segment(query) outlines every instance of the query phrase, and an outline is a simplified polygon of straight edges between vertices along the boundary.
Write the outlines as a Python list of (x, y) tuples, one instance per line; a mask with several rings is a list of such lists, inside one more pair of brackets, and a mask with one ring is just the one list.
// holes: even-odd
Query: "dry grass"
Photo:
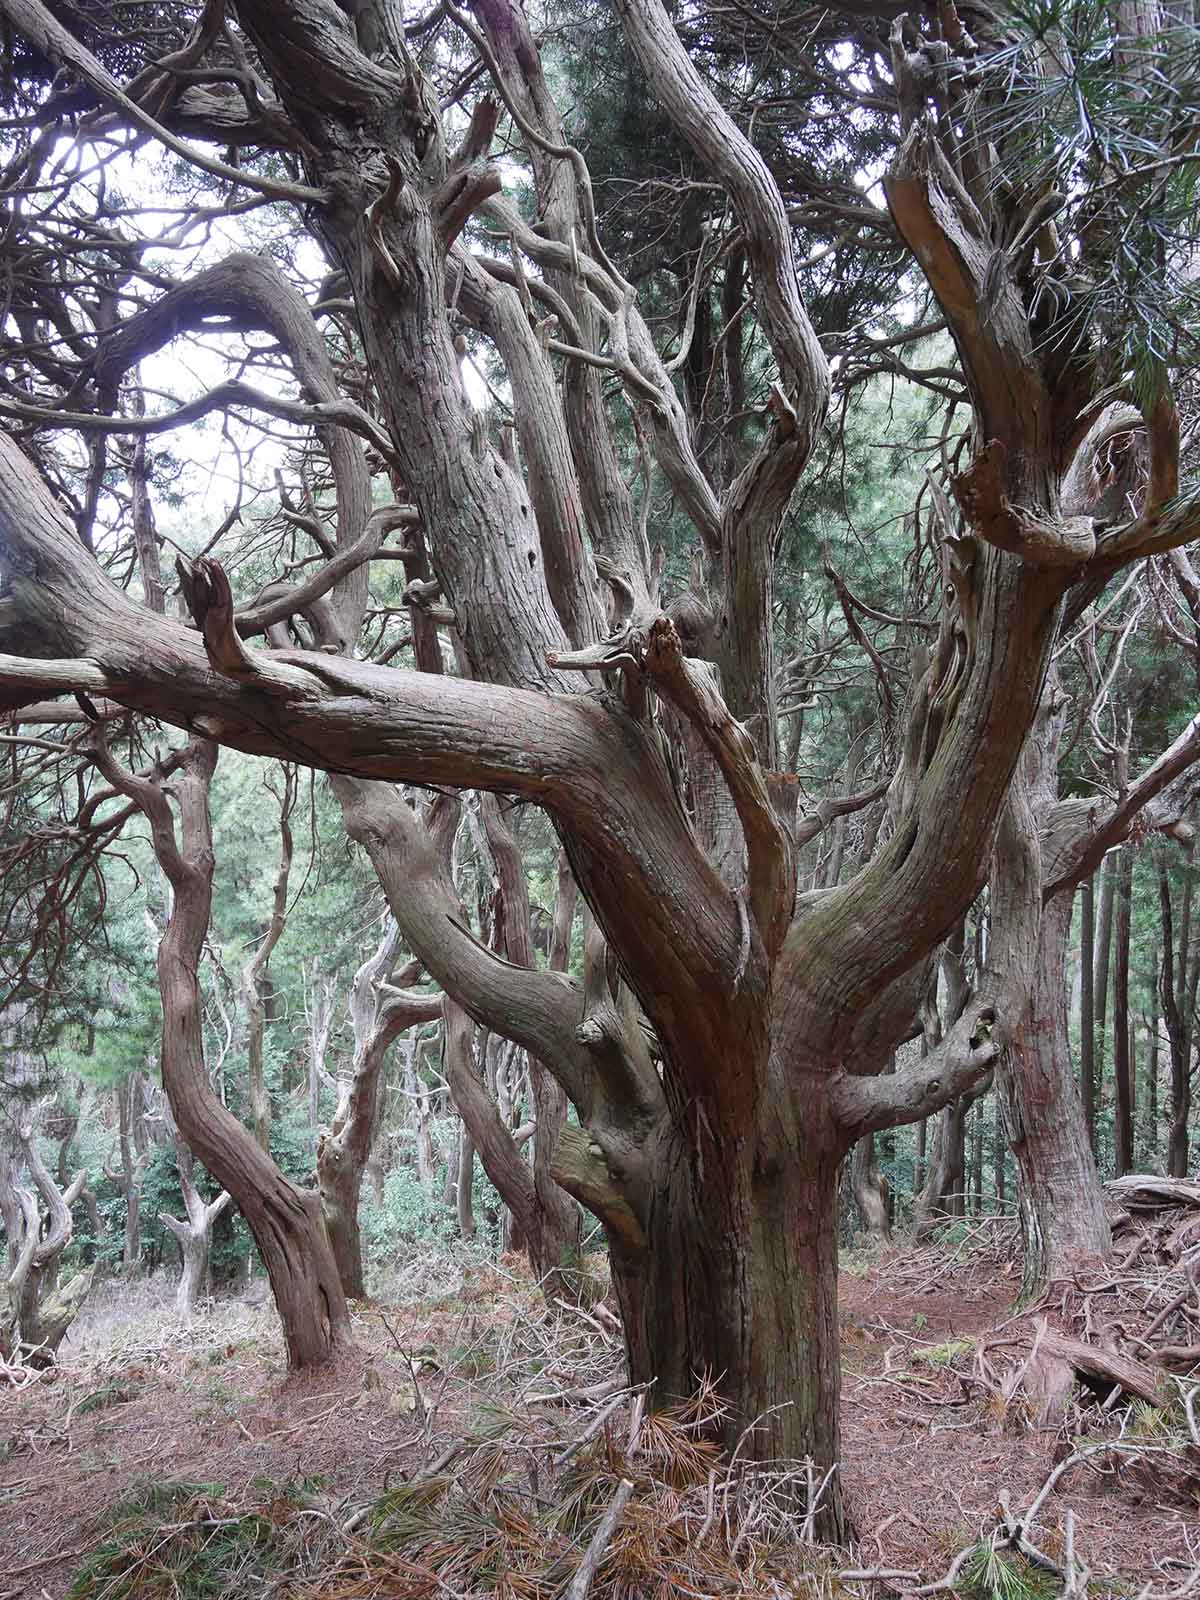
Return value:
[[(0, 1444), (0, 1600), (158, 1600), (222, 1600), (253, 1596), (298, 1600), (492, 1595), (532, 1600), (563, 1596), (623, 1484), (633, 1486), (599, 1558), (588, 1600), (912, 1594), (958, 1566), (946, 1591), (980, 1600), (1040, 1600), (1047, 1591), (1034, 1566), (1011, 1546), (1002, 1505), (1027, 1512), (1052, 1469), (1084, 1440), (1113, 1447), (1073, 1464), (1038, 1506), (1030, 1538), (1061, 1569), (1069, 1540), (1091, 1600), (1181, 1597), (1199, 1562), (1195, 1504), (1166, 1503), (1159, 1466), (1187, 1451), (1181, 1415), (1122, 1405), (1081, 1410), (1062, 1435), (1026, 1434), (998, 1409), (979, 1354), (991, 1362), (1024, 1324), (1009, 1324), (1014, 1281), (996, 1228), (938, 1249), (880, 1252), (862, 1275), (844, 1276), (846, 1491), (862, 1543), (839, 1555), (814, 1546), (803, 1502), (818, 1486), (803, 1464), (730, 1469), (704, 1434), (715, 1401), (705, 1394), (690, 1412), (652, 1415), (624, 1385), (619, 1330), (607, 1309), (546, 1308), (521, 1263), (434, 1259), (419, 1264), (404, 1293), (354, 1311), (361, 1361), (303, 1383), (287, 1380), (273, 1311), (224, 1301), (181, 1331), (166, 1308), (169, 1285), (119, 1286), (97, 1299), (59, 1369), (6, 1401)], [(851, 1581), (850, 1568), (909, 1576)], [(1180, 1338), (1179, 1318), (1162, 1329)]]

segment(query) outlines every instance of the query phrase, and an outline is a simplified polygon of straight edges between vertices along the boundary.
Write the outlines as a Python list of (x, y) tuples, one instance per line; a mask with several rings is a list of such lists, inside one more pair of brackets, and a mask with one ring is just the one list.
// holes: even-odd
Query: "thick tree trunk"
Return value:
[(1134, 1167), (1134, 1084), (1130, 1045), (1129, 984), (1131, 917), (1132, 851), (1128, 846), (1122, 854), (1116, 889), (1115, 946), (1113, 985), (1113, 1061), (1115, 1100), (1114, 1138), (1116, 1176), (1123, 1176)]
[(1065, 967), (1071, 910), (1070, 891), (1053, 896), (1043, 913), (1034, 985), (1029, 1005), (1012, 1045), (1001, 1055), (996, 1074), (1010, 1146), (1017, 1164), (1020, 1183), (1020, 1211), (1024, 1240), (1023, 1295), (1028, 1299), (1050, 1282), (1075, 1279), (1078, 1273), (1107, 1260), (1111, 1243), (1100, 1183), (1087, 1134), (1082, 1103), (1070, 1065)]
[(864, 1232), (873, 1239), (883, 1242), (891, 1242), (891, 1227), (889, 1211), (889, 1187), (877, 1164), (875, 1156), (875, 1135), (871, 1133), (863, 1136), (855, 1145), (851, 1162), (851, 1186)]
[[(761, 1155), (751, 1172), (738, 1148), (721, 1149), (709, 1138), (682, 1146), (665, 1136), (649, 1211), (644, 1249), (632, 1248), (611, 1233), (613, 1282), (623, 1317), (631, 1383), (653, 1383), (656, 1406), (692, 1396), (701, 1378), (714, 1379), (729, 1408), (720, 1426), (725, 1443), (745, 1461), (812, 1458), (820, 1485), (839, 1459), (839, 1363), (837, 1303), (837, 1208), (839, 1148), (815, 1126), (805, 1127), (802, 1160), (777, 1164)], [(819, 1536), (841, 1542), (847, 1530), (839, 1479), (835, 1472), (825, 1484), (815, 1522)]]

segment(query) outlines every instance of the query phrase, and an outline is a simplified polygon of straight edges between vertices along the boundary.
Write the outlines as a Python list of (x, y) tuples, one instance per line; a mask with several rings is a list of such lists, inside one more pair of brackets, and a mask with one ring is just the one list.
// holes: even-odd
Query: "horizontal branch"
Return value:
[(369, 415), (353, 402), (344, 400), (307, 404), (272, 395), (239, 381), (230, 379), (163, 415), (139, 417), (114, 416), (90, 412), (73, 412), (0, 398), (0, 415), (49, 427), (66, 428), (82, 432), (127, 435), (153, 435), (195, 422), (214, 411), (242, 407), (306, 426), (342, 426), (366, 439), (389, 461), (394, 453), (389, 436)]
[(931, 1054), (908, 1068), (877, 1076), (858, 1076), (841, 1070), (830, 1079), (829, 1090), (833, 1112), (846, 1138), (852, 1141), (868, 1133), (918, 1121), (977, 1086), (1000, 1054), (1000, 1045), (990, 1037), (995, 1015), (989, 1004), (972, 1004)]

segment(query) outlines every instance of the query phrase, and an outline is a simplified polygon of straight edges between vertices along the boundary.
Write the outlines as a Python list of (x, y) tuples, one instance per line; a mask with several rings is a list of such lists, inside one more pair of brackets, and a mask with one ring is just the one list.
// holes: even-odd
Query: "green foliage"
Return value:
[(1037, 1571), (1021, 1556), (998, 1550), (989, 1539), (980, 1542), (962, 1571), (961, 1580), (964, 1590), (978, 1600), (1048, 1600), (1057, 1591), (1047, 1574)]
[(1046, 267), (1040, 286), (1058, 337), (1095, 338), (1114, 380), (1129, 375), (1142, 403), (1154, 399), (1164, 365), (1194, 363), (1199, 349), (1200, 291), (1192, 267), (1198, 234), (1194, 129), (1200, 106), (1200, 30), (1174, 13), (1168, 24), (1141, 38), (1120, 32), (1122, 13), (1107, 0), (1007, 0), (1008, 43), (986, 59), (981, 115), (983, 132), (1004, 152), (996, 183), (1032, 202), (1055, 190), (1063, 198), (1057, 226), (1062, 239), (1086, 240), (1086, 250), (1075, 264), (1067, 247)]
[[(405, 1254), (420, 1246), (448, 1247), (458, 1242), (456, 1213), (440, 1201), (445, 1168), (438, 1173), (432, 1197), (425, 1195), (414, 1167), (398, 1161), (386, 1174), (381, 1207), (369, 1187), (365, 1185), (359, 1214), (364, 1255), (373, 1265), (384, 1266), (402, 1259)], [(476, 1155), (473, 1192), (477, 1231), (476, 1246), (483, 1251), (495, 1251), (499, 1243), (496, 1222), (501, 1204)]]
[(78, 1570), (69, 1592), (70, 1600), (199, 1600), (257, 1592), (283, 1564), (277, 1545), (280, 1524), (292, 1519), (301, 1501), (299, 1491), (289, 1486), (264, 1508), (240, 1512), (226, 1502), (223, 1484), (182, 1481), (147, 1486), (104, 1515), (107, 1535)]

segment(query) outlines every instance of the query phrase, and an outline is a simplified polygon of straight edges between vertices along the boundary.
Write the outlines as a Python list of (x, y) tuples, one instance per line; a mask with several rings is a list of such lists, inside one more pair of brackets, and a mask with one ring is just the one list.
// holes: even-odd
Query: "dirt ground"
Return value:
[[(460, 1263), (417, 1274), (396, 1300), (357, 1308), (354, 1333), (362, 1352), (335, 1375), (287, 1382), (274, 1312), (233, 1301), (212, 1305), (186, 1330), (174, 1326), (169, 1286), (108, 1286), (96, 1296), (58, 1370), (22, 1391), (0, 1391), (0, 1600), (61, 1600), (86, 1552), (102, 1537), (115, 1506), (146, 1485), (191, 1480), (233, 1504), (269, 1484), (318, 1480), (339, 1524), (432, 1461), (488, 1407), (532, 1408), (569, 1390), (612, 1388), (619, 1365), (618, 1342), (607, 1323), (563, 1315), (548, 1322), (535, 1288), (513, 1262), (498, 1268)], [(944, 1574), (957, 1550), (995, 1528), (1004, 1510), (1028, 1508), (1053, 1466), (1074, 1448), (1070, 1436), (1024, 1430), (969, 1378), (975, 1351), (1003, 1349), (1015, 1286), (1003, 1263), (958, 1260), (951, 1252), (894, 1253), (850, 1259), (842, 1276), (844, 1484), (859, 1535), (847, 1565), (919, 1573), (921, 1578), (828, 1587), (827, 1593), (906, 1593)], [(1166, 1502), (1151, 1481), (1081, 1465), (1066, 1475), (1037, 1517), (1036, 1543), (1057, 1560), (1073, 1513), (1076, 1558), (1091, 1570), (1091, 1600), (1168, 1592), (1200, 1567), (1200, 1509)]]

